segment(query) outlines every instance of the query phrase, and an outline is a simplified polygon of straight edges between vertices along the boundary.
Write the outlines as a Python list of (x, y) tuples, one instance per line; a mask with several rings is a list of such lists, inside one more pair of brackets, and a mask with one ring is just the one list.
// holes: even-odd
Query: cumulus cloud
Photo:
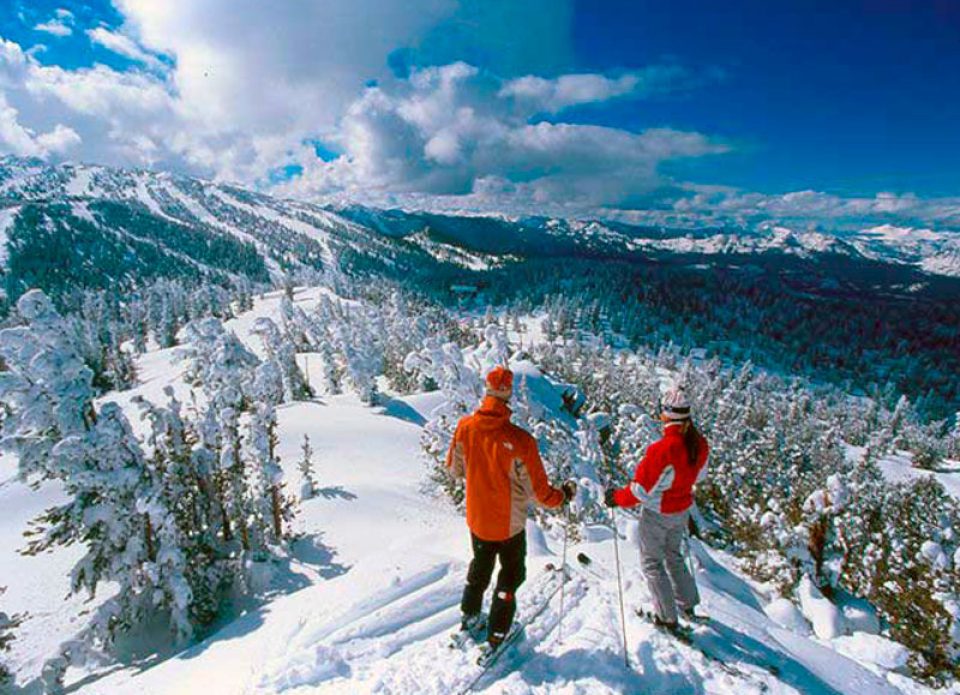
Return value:
[(44, 22), (39, 23), (33, 27), (35, 31), (46, 33), (59, 37), (64, 37), (72, 35), (73, 31), (74, 16), (72, 12), (63, 8), (55, 10), (55, 16)]
[[(0, 86), (7, 108), (16, 111), (18, 123), (27, 131), (49, 133), (47, 139), (34, 141), (41, 148), (31, 153), (40, 156), (51, 156), (68, 152), (73, 157), (112, 164), (143, 165), (153, 162), (149, 152), (142, 147), (146, 139), (156, 138), (166, 143), (169, 160), (179, 157), (172, 134), (184, 124), (178, 118), (175, 98), (161, 79), (138, 72), (119, 72), (101, 65), (77, 70), (68, 70), (55, 65), (43, 65), (16, 43), (0, 39)], [(17, 151), (8, 143), (9, 151)]]
[[(544, 78), (528, 71), (568, 57), (569, 1), (541, 0), (495, 9), (485, 3), (444, 0), (332, 0), (326, 3), (269, 6), (250, 0), (116, 0), (125, 22), (119, 27), (96, 26), (85, 31), (91, 42), (139, 64), (122, 72), (102, 65), (72, 70), (45, 64), (13, 42), (0, 42), (0, 84), (6, 84), (8, 137), (22, 151), (52, 156), (70, 149), (71, 156), (112, 164), (159, 166), (249, 184), (265, 180), (270, 171), (293, 163), (305, 172), (281, 191), (304, 196), (352, 195), (383, 200), (398, 196), (470, 201), (475, 205), (516, 204), (630, 204), (667, 183), (657, 168), (664, 160), (723, 152), (724, 146), (700, 134), (658, 129), (637, 133), (596, 126), (538, 122), (537, 114), (557, 114), (572, 106), (670, 89), (685, 78), (680, 67), (656, 66), (612, 76), (580, 73)], [(499, 58), (489, 64), (522, 77), (505, 79), (461, 61), (418, 68), (414, 63), (463, 50), (465, 46)], [(320, 140), (344, 155), (331, 162), (320, 161), (310, 143)], [(521, 24), (531, 41), (516, 42), (516, 27)], [(396, 61), (398, 47), (407, 47), (403, 65)], [(68, 24), (73, 18), (60, 14), (55, 18)], [(377, 16), (376, 31), (371, 31), (370, 16)], [(473, 26), (468, 36), (456, 27)], [(458, 36), (455, 46), (443, 38)]]
[(131, 38), (121, 33), (112, 31), (105, 27), (101, 26), (86, 31), (87, 35), (93, 43), (97, 44), (117, 54), (138, 62), (154, 69), (160, 69), (163, 65), (156, 57), (146, 52)]
[[(121, 0), (117, 3), (126, 17), (126, 30), (155, 52), (171, 56), (176, 63), (170, 78), (184, 116), (211, 133), (244, 132), (252, 150), (261, 152), (261, 161), (251, 163), (252, 168), (262, 167), (309, 134), (331, 127), (366, 81), (388, 77), (387, 56), (398, 47), (413, 41), (456, 8), (452, 0), (389, 0), (333, 0), (321, 3), (269, 3), (227, 0), (164, 0)], [(231, 173), (245, 179), (251, 172), (239, 171)], [(369, 20), (378, 17), (374, 28)]]
[[(372, 203), (422, 200), (425, 195), (452, 197), (458, 204), (488, 207), (498, 204), (520, 205), (530, 212), (536, 206), (560, 204), (566, 207), (634, 204), (669, 182), (658, 172), (659, 164), (670, 159), (723, 153), (728, 147), (699, 133), (660, 128), (637, 133), (602, 126), (530, 121), (530, 115), (542, 109), (542, 98), (518, 111), (515, 102), (517, 81), (505, 81), (462, 62), (417, 70), (391, 90), (374, 86), (348, 107), (334, 138), (344, 155), (332, 162), (310, 161), (302, 176), (284, 187), (290, 194), (367, 200)], [(570, 103), (576, 90), (561, 89), (565, 99)], [(605, 78), (598, 75), (591, 83), (603, 86)], [(551, 81), (555, 85), (565, 85), (564, 76)], [(583, 83), (581, 74), (573, 82)], [(588, 98), (581, 89), (579, 99)]]
[[(571, 122), (571, 108), (621, 99), (642, 99), (695, 87), (718, 74), (695, 74), (679, 65), (655, 65), (612, 74), (556, 74), (558, 66), (573, 64), (570, 40), (571, 0), (527, 0), (522, 3), (493, 3), (480, 0), (331, 0), (309, 3), (266, 3), (249, 0), (113, 0), (123, 24), (85, 28), (90, 42), (132, 61), (123, 71), (99, 64), (72, 70), (39, 60), (42, 45), (28, 49), (0, 37), (0, 151), (54, 159), (61, 157), (125, 166), (151, 166), (251, 185), (265, 183), (278, 168), (297, 164), (303, 174), (278, 186), (276, 192), (310, 198), (419, 208), (487, 210), (542, 214), (608, 216), (637, 221), (714, 221), (891, 219), (960, 225), (960, 201), (883, 193), (867, 198), (844, 198), (814, 191), (769, 195), (680, 182), (663, 175), (665, 162), (722, 154), (729, 146), (710, 135), (662, 127), (636, 131)], [(68, 11), (60, 10), (36, 29), (59, 37), (80, 26)], [(456, 58), (481, 55), (484, 70)]]
[(80, 143), (80, 137), (72, 128), (59, 124), (46, 133), (37, 134), (31, 129), (20, 124), (18, 111), (8, 103), (3, 92), (0, 92), (0, 151), (17, 155), (45, 158), (51, 154), (63, 153)]
[(675, 65), (656, 65), (641, 71), (630, 72), (614, 78), (599, 74), (570, 74), (551, 79), (546, 79), (532, 74), (506, 81), (499, 92), (499, 96), (515, 99), (526, 108), (544, 112), (555, 113), (572, 106), (606, 101), (615, 98), (629, 95), (648, 96), (654, 93), (677, 89), (690, 83), (690, 76), (687, 70)]
[[(880, 192), (873, 196), (844, 197), (820, 191), (808, 190), (776, 194), (764, 194), (720, 186), (684, 185), (684, 192), (673, 200), (669, 212), (659, 211), (654, 215), (660, 222), (683, 224), (728, 224), (751, 225), (770, 220), (807, 226), (825, 225), (835, 228), (861, 228), (866, 224), (878, 224), (894, 222), (919, 226), (931, 225), (949, 227), (960, 226), (960, 197), (922, 198), (912, 193)], [(613, 213), (632, 222), (645, 218), (643, 213)], [(642, 221), (653, 221), (650, 216)]]

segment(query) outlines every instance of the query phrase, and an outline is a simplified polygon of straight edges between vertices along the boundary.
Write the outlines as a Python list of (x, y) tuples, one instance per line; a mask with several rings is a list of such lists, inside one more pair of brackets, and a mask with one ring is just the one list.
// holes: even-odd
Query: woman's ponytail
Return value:
[(698, 460), (701, 443), (701, 436), (691, 419), (684, 422), (682, 432), (690, 466), (696, 466)]

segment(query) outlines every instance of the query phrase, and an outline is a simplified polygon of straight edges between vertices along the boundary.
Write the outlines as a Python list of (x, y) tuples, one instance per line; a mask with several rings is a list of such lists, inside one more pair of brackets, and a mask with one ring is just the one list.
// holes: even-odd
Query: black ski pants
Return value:
[(515, 592), (526, 578), (525, 558), (526, 554), (526, 543), (525, 532), (521, 532), (504, 541), (485, 541), (471, 534), (473, 557), (469, 567), (461, 604), (461, 612), (468, 615), (478, 613), (481, 609), (484, 594), (490, 583), (495, 563), (499, 559), (500, 566), (488, 623), (488, 640), (497, 642), (505, 637), (513, 621), (516, 610)]

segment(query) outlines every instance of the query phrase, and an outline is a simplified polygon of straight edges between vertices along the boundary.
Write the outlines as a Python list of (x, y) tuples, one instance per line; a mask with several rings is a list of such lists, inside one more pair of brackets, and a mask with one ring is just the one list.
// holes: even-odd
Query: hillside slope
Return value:
[(382, 235), (313, 204), (273, 198), (242, 189), (176, 175), (72, 164), (53, 166), (34, 160), (2, 157), (0, 163), (0, 288), (13, 300), (28, 288), (38, 287), (55, 297), (82, 289), (132, 289), (161, 277), (225, 285), (238, 282), (276, 283), (285, 275), (331, 273), (369, 270), (387, 276), (428, 274), (442, 264), (415, 244)]
[(732, 272), (749, 279), (760, 267), (789, 279), (809, 293), (950, 297), (960, 295), (960, 232), (884, 226), (851, 233), (796, 230), (780, 226), (675, 228), (626, 224), (612, 221), (426, 213), (349, 206), (335, 209), (307, 202), (281, 199), (232, 186), (172, 174), (77, 164), (48, 165), (40, 160), (0, 157), (0, 289), (11, 301), (28, 288), (39, 287), (56, 298), (85, 289), (130, 290), (162, 277), (194, 282), (274, 284), (289, 275), (310, 279), (320, 273), (369, 273), (412, 281), (425, 280), (442, 287), (456, 281), (483, 280), (482, 272), (519, 262), (578, 258)]
[[(280, 454), (288, 486), (296, 490), (299, 446), (304, 434), (311, 438), (321, 494), (303, 503), (297, 522), (301, 538), (291, 544), (287, 560), (262, 569), (269, 600), (242, 608), (205, 640), (179, 653), (160, 650), (151, 641), (129, 645), (119, 666), (108, 661), (69, 671), (68, 686), (73, 693), (445, 693), (459, 692), (479, 673), (470, 654), (447, 649), (447, 634), (457, 624), (459, 595), (469, 556), (464, 520), (446, 501), (427, 494), (419, 445), (422, 423), (437, 401), (435, 393), (385, 399), (378, 408), (363, 407), (353, 396), (326, 396), (279, 407)], [(918, 685), (888, 668), (898, 666), (899, 647), (878, 637), (858, 632), (829, 641), (813, 637), (807, 621), (770, 600), (771, 590), (748, 580), (731, 557), (694, 542), (694, 561), (711, 625), (697, 630), (695, 650), (658, 633), (631, 612), (649, 600), (637, 562), (636, 523), (624, 512), (618, 517), (627, 609), (628, 667), (621, 654), (613, 538), (607, 526), (586, 527), (583, 540), (567, 549), (572, 571), (565, 588), (563, 628), (558, 595), (531, 623), (526, 638), (477, 684), (477, 691), (493, 693), (622, 692), (803, 693), (922, 692)], [(42, 662), (81, 620), (88, 608), (78, 599), (62, 603), (70, 551), (29, 559), (14, 555), (27, 520), (57, 497), (56, 489), (31, 490), (12, 479), (10, 461), (5, 461), (0, 494), (5, 512), (0, 539), (0, 564), (13, 568), (5, 610), (30, 612), (11, 655), (21, 685), (36, 676)], [(559, 576), (544, 569), (547, 562), (560, 564), (563, 544), (556, 516), (548, 529), (529, 523), (529, 579), (520, 593), (520, 615), (529, 615), (554, 589)], [(108, 396), (130, 409), (134, 395), (159, 400), (165, 385), (186, 394), (178, 348), (149, 352), (140, 360), (140, 387)], [(276, 316), (281, 296), (276, 293), (258, 300), (253, 310), (227, 323), (251, 348), (259, 349), (251, 328), (257, 316)], [(553, 384), (528, 363), (516, 363), (536, 398), (547, 405), (559, 399)], [(298, 292), (297, 303), (310, 308), (326, 289)], [(588, 569), (571, 560), (582, 551), (594, 560)]]

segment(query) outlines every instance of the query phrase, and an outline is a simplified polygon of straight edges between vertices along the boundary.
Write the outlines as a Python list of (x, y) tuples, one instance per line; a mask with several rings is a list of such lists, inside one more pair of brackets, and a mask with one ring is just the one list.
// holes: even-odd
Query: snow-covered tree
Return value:
[(377, 336), (378, 332), (377, 328), (378, 318), (375, 312), (353, 311), (350, 320), (336, 325), (333, 330), (333, 344), (342, 357), (344, 368), (344, 381), (360, 398), (365, 404), (374, 404), (377, 398), (378, 390), (376, 379), (382, 372), (383, 363), (382, 352)]
[(269, 360), (275, 364), (280, 373), (282, 384), (284, 402), (290, 402), (309, 399), (312, 395), (309, 387), (296, 361), (296, 353), (294, 344), (282, 334), (273, 321), (267, 317), (260, 317), (254, 323), (253, 332), (261, 338)]
[[(9, 650), (11, 642), (15, 639), (14, 631), (22, 622), (24, 616), (16, 615), (11, 616), (1, 611), (0, 612), (0, 655)], [(13, 680), (13, 675), (2, 658), (0, 658), (0, 687), (9, 686)], [(5, 587), (0, 587), (0, 596), (5, 592)]]
[(55, 686), (69, 661), (98, 646), (109, 646), (118, 631), (130, 628), (161, 609), (169, 612), (179, 635), (181, 626), (189, 632), (189, 620), (183, 616), (190, 601), (182, 566), (158, 567), (158, 558), (178, 553), (178, 545), (157, 536), (158, 520), (170, 513), (157, 491), (161, 482), (146, 463), (145, 455), (122, 410), (112, 401), (97, 408), (93, 404), (92, 373), (57, 331), (61, 320), (46, 296), (37, 291), (22, 295), (17, 308), (28, 325), (0, 332), (0, 352), (9, 366), (2, 383), (4, 398), (10, 405), (4, 424), (6, 431), (1, 445), (19, 455), (22, 476), (56, 479), (69, 500), (44, 512), (35, 522), (25, 554), (36, 554), (64, 544), (82, 543), (86, 551), (71, 571), (71, 590), (93, 593), (105, 581), (120, 585), (117, 594), (97, 608), (80, 638), (67, 643), (47, 669), (48, 680)]
[(421, 445), (433, 468), (432, 476), (458, 504), (463, 500), (462, 482), (453, 480), (446, 474), (445, 459), (458, 420), (478, 403), (482, 392), (480, 376), (465, 364), (462, 350), (453, 342), (442, 343), (436, 336), (428, 338), (421, 350), (409, 353), (404, 363), (405, 369), (428, 378), (437, 385), (443, 396), (443, 401), (432, 411), (421, 436)]
[(318, 489), (312, 458), (314, 453), (313, 449), (311, 445), (309, 435), (305, 434), (301, 446), (301, 457), (298, 463), (298, 469), (301, 481), (300, 486), (300, 496), (301, 502), (316, 496)]
[(254, 494), (257, 501), (254, 517), (258, 522), (260, 532), (264, 534), (268, 544), (277, 545), (285, 538), (284, 523), (292, 517), (292, 501), (288, 499), (284, 492), (283, 474), (276, 451), (278, 439), (276, 429), (277, 425), (275, 408), (269, 403), (259, 403), (254, 411), (249, 414), (244, 430), (242, 445), (242, 454), (247, 474), (255, 480)]
[(7, 366), (7, 371), (0, 372), (0, 400), (7, 406), (2, 447), (17, 452), (21, 476), (60, 477), (69, 472), (60, 470), (58, 460), (51, 456), (52, 449), (63, 438), (84, 433), (91, 429), (96, 419), (92, 403), (94, 392), (92, 385), (93, 373), (84, 363), (64, 321), (46, 296), (37, 289), (22, 295), (17, 303), (18, 312), (28, 325), (0, 330), (0, 356)]

